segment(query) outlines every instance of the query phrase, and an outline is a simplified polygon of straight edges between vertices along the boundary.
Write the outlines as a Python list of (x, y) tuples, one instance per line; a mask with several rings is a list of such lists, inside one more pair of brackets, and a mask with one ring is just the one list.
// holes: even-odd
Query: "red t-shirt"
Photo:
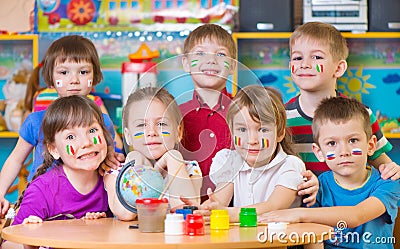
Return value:
[(232, 142), (230, 131), (226, 120), (226, 116), (232, 97), (227, 91), (225, 87), (221, 92), (218, 103), (212, 108), (202, 101), (202, 100), (195, 90), (193, 94), (193, 99), (180, 105), (180, 107), (183, 117), (184, 129), (184, 133), (180, 150), (185, 160), (198, 160), (203, 176), (203, 184), (201, 189), (202, 201), (208, 198), (206, 192), (207, 188), (211, 187), (214, 191), (215, 187), (208, 177), (212, 160), (216, 153), (222, 149), (227, 148), (231, 148)]

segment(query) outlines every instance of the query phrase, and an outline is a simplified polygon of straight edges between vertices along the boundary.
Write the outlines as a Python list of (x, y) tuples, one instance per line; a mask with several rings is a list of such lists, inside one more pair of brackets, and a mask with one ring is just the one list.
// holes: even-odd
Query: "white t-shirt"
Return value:
[[(239, 207), (267, 201), (277, 185), (296, 190), (298, 185), (303, 182), (303, 178), (301, 172), (305, 170), (305, 166), (302, 160), (295, 156), (287, 155), (279, 144), (278, 152), (273, 160), (267, 165), (256, 168), (250, 167), (243, 159), (238, 152), (234, 150), (224, 149), (218, 152), (213, 159), (210, 170), (210, 180), (216, 185), (220, 183), (234, 183), (234, 206)], [(301, 204), (301, 197), (297, 196), (291, 207), (299, 207)]]

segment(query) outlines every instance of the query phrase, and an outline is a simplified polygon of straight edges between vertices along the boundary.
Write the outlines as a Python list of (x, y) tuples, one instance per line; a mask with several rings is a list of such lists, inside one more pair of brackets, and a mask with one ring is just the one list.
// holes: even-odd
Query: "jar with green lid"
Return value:
[(239, 215), (240, 227), (256, 227), (257, 225), (257, 217), (256, 208), (241, 208), (241, 211)]
[(210, 229), (216, 230), (221, 229), (221, 230), (225, 230), (229, 229), (229, 215), (227, 210), (212, 210), (211, 213), (212, 211), (210, 218)]

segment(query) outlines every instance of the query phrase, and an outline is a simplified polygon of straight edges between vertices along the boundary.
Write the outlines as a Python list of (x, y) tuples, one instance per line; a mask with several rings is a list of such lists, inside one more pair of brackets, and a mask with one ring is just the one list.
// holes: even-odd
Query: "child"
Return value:
[[(319, 175), (320, 189), (318, 193), (316, 208), (300, 208), (276, 211), (265, 214), (261, 220), (266, 221), (301, 222), (314, 222), (336, 227), (336, 237), (325, 242), (325, 248), (331, 248), (336, 246), (342, 248), (377, 248), (376, 242), (387, 240), (393, 236), (393, 224), (397, 214), (397, 203), (400, 198), (400, 187), (399, 180), (383, 180), (376, 169), (367, 165), (367, 157), (373, 154), (377, 145), (377, 139), (372, 133), (369, 114), (365, 106), (356, 100), (338, 97), (334, 97), (323, 100), (314, 113), (314, 118), (312, 126), (313, 134), (316, 143), (313, 144), (313, 151), (318, 159), (325, 162), (331, 170)], [(393, 241), (386, 244), (381, 244), (378, 248), (393, 248)]]
[[(44, 57), (42, 75), (47, 85), (54, 86), (58, 93), (59, 97), (74, 95), (88, 95), (94, 86), (102, 80), (102, 75), (100, 67), (100, 62), (95, 47), (91, 41), (83, 37), (75, 35), (63, 37), (53, 42), (48, 49)], [(39, 111), (29, 115), (20, 128), (18, 141), (13, 151), (4, 163), (0, 176), (0, 217), (3, 217), (8, 210), (9, 204), (5, 197), (7, 191), (18, 174), (29, 154), (34, 150), (33, 161), (28, 179), (31, 180), (38, 167), (43, 161), (43, 152), (44, 148), (42, 143), (43, 135), (40, 131), (40, 127), (45, 111)], [(106, 126), (114, 138), (114, 127), (108, 115), (104, 115), (104, 119)]]
[(225, 119), (232, 97), (227, 91), (226, 86), (226, 82), (229, 76), (235, 70), (237, 49), (232, 37), (227, 31), (218, 25), (214, 24), (205, 24), (193, 30), (185, 40), (184, 45), (184, 55), (182, 58), (183, 67), (185, 71), (190, 73), (193, 81), (194, 87), (193, 99), (180, 105), (185, 129), (180, 150), (186, 159), (198, 161), (203, 175), (203, 183), (201, 191), (202, 201), (207, 199), (206, 191), (208, 187), (215, 188), (208, 176), (212, 159), (219, 150), (231, 147), (231, 139), (229, 129)]
[(235, 150), (223, 149), (214, 156), (210, 171), (210, 178), (216, 186), (216, 190), (208, 200), (201, 205), (203, 209), (221, 209), (227, 207), (232, 197), (234, 195), (234, 207), (227, 208), (231, 222), (238, 222), (241, 207), (256, 207), (258, 215), (273, 210), (288, 208), (292, 206), (297, 207), (301, 205), (301, 199), (297, 194), (297, 187), (303, 180), (302, 173), (305, 169), (304, 163), (297, 157), (293, 155), (290, 136), (286, 131), (286, 120), (285, 109), (280, 95), (276, 90), (256, 85), (250, 85), (242, 89), (234, 98), (227, 113), (227, 119), (233, 138)]
[[(302, 25), (293, 32), (290, 38), (290, 63), (291, 75), (294, 82), (300, 90), (300, 94), (286, 103), (286, 109), (288, 120), (288, 126), (291, 130), (295, 144), (295, 150), (301, 157), (305, 163), (308, 170), (312, 170), (317, 175), (329, 169), (325, 162), (319, 162), (311, 150), (313, 141), (314, 142), (311, 129), (311, 124), (313, 120), (314, 112), (321, 100), (327, 97), (340, 96), (345, 97), (336, 90), (337, 79), (343, 75), (347, 68), (347, 64), (348, 48), (345, 39), (338, 30), (331, 25), (319, 22), (310, 22)], [(391, 150), (392, 146), (383, 135), (375, 118), (371, 110), (368, 108), (370, 115), (373, 132), (378, 140), (378, 147), (375, 153), (368, 158), (371, 165), (378, 168), (381, 172), (383, 180), (392, 177), (393, 180), (400, 178), (400, 167), (384, 153)]]
[(32, 181), (22, 195), (16, 206), (19, 210), (14, 220), (13, 225), (24, 223), (40, 223), (47, 220), (75, 218), (98, 218), (112, 215), (108, 210), (107, 194), (104, 188), (103, 180), (98, 171), (99, 166), (106, 157), (108, 149), (113, 150), (111, 135), (104, 125), (102, 112), (93, 101), (84, 96), (73, 95), (67, 97), (59, 98), (50, 105), (43, 119), (42, 126), (44, 137), (43, 142), (45, 146), (43, 165), (39, 167)]
[[(134, 160), (136, 165), (142, 165), (154, 167), (163, 175), (166, 185), (174, 174), (177, 174), (169, 187), (167, 195), (172, 208), (182, 203), (179, 198), (182, 195), (196, 200), (197, 204), (201, 185), (201, 171), (198, 166), (193, 168), (191, 163), (181, 169), (181, 165), (185, 163), (181, 154), (175, 149), (181, 138), (183, 127), (181, 123), (182, 115), (172, 95), (166, 90), (162, 88), (150, 87), (146, 87), (133, 92), (129, 97), (123, 111), (123, 120), (124, 134), (127, 144), (134, 149), (126, 156), (126, 162)], [(118, 171), (112, 169), (104, 178), (109, 200), (109, 204), (112, 212), (121, 220), (131, 220), (135, 218), (137, 214), (130, 212), (122, 206), (117, 197), (115, 189)]]

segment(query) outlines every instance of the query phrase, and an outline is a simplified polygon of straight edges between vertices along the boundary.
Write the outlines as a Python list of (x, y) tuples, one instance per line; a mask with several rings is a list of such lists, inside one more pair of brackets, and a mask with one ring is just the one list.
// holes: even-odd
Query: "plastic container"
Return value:
[(220, 229), (221, 230), (228, 230), (229, 228), (229, 218), (228, 211), (226, 210), (211, 210), (212, 213), (210, 217), (210, 229), (216, 230)]
[(204, 220), (202, 215), (192, 214), (188, 214), (186, 218), (185, 225), (185, 234), (188, 235), (193, 236), (204, 235)]
[(139, 228), (139, 232), (164, 232), (164, 224), (166, 216), (168, 205), (168, 199), (162, 199), (160, 200), (156, 198), (146, 198), (142, 199), (136, 199), (136, 206), (138, 214)]
[(239, 215), (240, 227), (256, 227), (257, 225), (257, 217), (256, 208), (241, 208), (241, 211)]
[(270, 222), (272, 223), (268, 223), (268, 239), (272, 241), (273, 238), (280, 238), (281, 235), (279, 234), (284, 234), (286, 233), (287, 225), (289, 223), (283, 222)]
[(186, 220), (186, 216), (189, 214), (192, 214), (193, 213), (191, 209), (176, 209), (175, 213), (178, 214), (182, 214), (184, 219), (185, 220)]
[(165, 235), (183, 235), (184, 233), (184, 226), (185, 222), (183, 216), (183, 214), (178, 214), (174, 213), (176, 214), (168, 214), (166, 215), (165, 224)]

